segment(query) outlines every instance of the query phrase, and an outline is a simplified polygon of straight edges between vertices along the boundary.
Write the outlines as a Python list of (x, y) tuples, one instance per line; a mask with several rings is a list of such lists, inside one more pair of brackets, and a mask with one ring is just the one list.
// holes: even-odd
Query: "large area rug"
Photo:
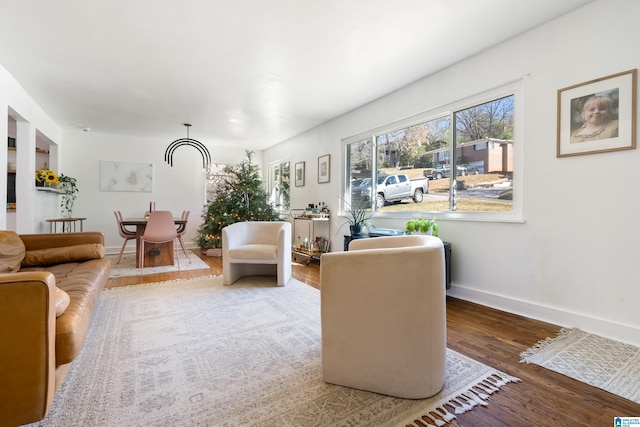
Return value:
[[(136, 267), (135, 260), (135, 253), (124, 253), (120, 262), (116, 265), (118, 254), (106, 256), (112, 261), (112, 269), (110, 274), (110, 278), (140, 275), (140, 270)], [(180, 263), (180, 270), (184, 271), (188, 270), (207, 269), (210, 267), (196, 255), (192, 253), (190, 255), (191, 262), (187, 259), (182, 251), (178, 251), (178, 259)], [(144, 267), (143, 274), (148, 274), (174, 272), (178, 272), (178, 266), (177, 262), (172, 266)]]
[(448, 349), (446, 383), (439, 394), (430, 399), (406, 400), (329, 384), (322, 382), (319, 300), (319, 291), (293, 279), (286, 287), (274, 287), (275, 279), (267, 277), (246, 278), (231, 286), (222, 286), (221, 277), (207, 276), (202, 278), (133, 286), (103, 291), (83, 350), (75, 361), (55, 398), (49, 415), (37, 425), (48, 426), (373, 426), (418, 425), (412, 422), (424, 415), (441, 414), (430, 421), (439, 426), (477, 405), (487, 405), (486, 398), (506, 383), (519, 380)]
[(623, 397), (640, 404), (640, 348), (596, 335), (574, 328), (561, 330), (555, 338), (547, 338), (521, 354), (522, 362), (535, 364)]

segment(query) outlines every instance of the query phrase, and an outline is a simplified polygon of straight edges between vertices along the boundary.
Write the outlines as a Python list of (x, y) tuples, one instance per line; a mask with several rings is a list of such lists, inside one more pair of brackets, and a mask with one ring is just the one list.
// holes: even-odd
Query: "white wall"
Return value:
[[(124, 217), (142, 217), (149, 207), (149, 201), (155, 201), (157, 210), (170, 210), (178, 217), (183, 210), (190, 210), (191, 214), (184, 239), (187, 246), (195, 247), (193, 240), (202, 221), (201, 216), (205, 202), (205, 186), (202, 168), (202, 157), (199, 151), (191, 147), (183, 146), (175, 150), (173, 157), (173, 169), (164, 161), (164, 154), (167, 146), (175, 140), (183, 137), (183, 128), (177, 125), (175, 135), (167, 135), (165, 139), (149, 139), (82, 131), (82, 130), (63, 132), (64, 147), (61, 157), (60, 171), (77, 179), (79, 191), (73, 211), (73, 216), (86, 217), (84, 230), (97, 230), (105, 233), (105, 245), (108, 253), (118, 253), (123, 241), (119, 236), (113, 211), (120, 210)], [(100, 160), (153, 164), (153, 192), (108, 192), (99, 190), (99, 164)], [(211, 154), (213, 163), (232, 164), (239, 163), (245, 155), (245, 149), (231, 147), (217, 148), (207, 146)], [(256, 153), (253, 161), (259, 164), (262, 160), (262, 153)], [(134, 242), (130, 241), (127, 247), (127, 251), (134, 251)], [(208, 145), (204, 140), (199, 142)]]
[[(36, 191), (34, 185), (34, 173), (36, 169), (35, 152), (37, 133), (55, 146), (61, 142), (61, 132), (59, 127), (39, 106), (4, 68), (0, 65), (0, 116), (4, 117), (0, 122), (0, 191), (0, 200), (6, 200), (7, 176), (7, 136), (16, 137), (18, 146), (16, 154), (17, 168), (16, 186), (17, 192), (17, 213), (9, 213), (9, 219), (5, 209), (0, 210), (0, 229), (11, 229), (21, 233), (48, 232), (48, 226), (43, 220), (58, 216), (58, 199), (56, 195)], [(9, 130), (8, 121), (9, 115), (15, 120)], [(57, 157), (51, 160), (53, 166), (57, 165)]]
[[(335, 209), (341, 189), (342, 153), (341, 139), (408, 116), (456, 101), (522, 77), (523, 125), (521, 140), (516, 140), (515, 146), (524, 156), (521, 170), (524, 223), (511, 223), (441, 220), (441, 236), (453, 245), (453, 286), (451, 295), (565, 326), (573, 326), (614, 338), (640, 345), (640, 264), (638, 258), (640, 196), (636, 188), (640, 178), (640, 150), (560, 158), (556, 158), (556, 102), (558, 89), (640, 66), (640, 29), (636, 22), (640, 12), (640, 3), (633, 0), (600, 0), (449, 68), (265, 151), (265, 163), (287, 158), (293, 163), (306, 161), (306, 186), (292, 187), (292, 208), (304, 207), (309, 202), (325, 201)], [(331, 183), (316, 184), (317, 156), (331, 153)], [(341, 250), (344, 229), (333, 237), (332, 250)], [(403, 228), (403, 219), (376, 225)], [(344, 221), (334, 215), (332, 226), (334, 230)]]

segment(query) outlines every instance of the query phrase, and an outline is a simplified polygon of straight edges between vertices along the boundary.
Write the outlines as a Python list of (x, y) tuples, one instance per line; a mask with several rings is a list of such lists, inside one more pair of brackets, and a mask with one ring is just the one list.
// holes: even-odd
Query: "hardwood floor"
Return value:
[[(454, 298), (447, 298), (447, 329), (448, 347), (522, 380), (520, 383), (507, 385), (489, 398), (487, 407), (477, 407), (472, 411), (460, 415), (449, 425), (466, 427), (533, 426), (548, 427), (573, 426), (596, 427), (613, 426), (613, 420), (615, 416), (640, 417), (640, 405), (535, 365), (520, 363), (520, 353), (544, 338), (555, 336), (560, 327), (550, 324), (496, 310)], [(222, 274), (221, 258), (200, 256), (210, 267), (209, 271), (202, 270), (144, 276), (142, 280), (138, 277), (129, 277), (110, 279), (107, 288), (192, 277), (208, 274)], [(319, 289), (319, 267), (317, 263), (305, 264), (293, 263), (293, 276), (300, 281)]]

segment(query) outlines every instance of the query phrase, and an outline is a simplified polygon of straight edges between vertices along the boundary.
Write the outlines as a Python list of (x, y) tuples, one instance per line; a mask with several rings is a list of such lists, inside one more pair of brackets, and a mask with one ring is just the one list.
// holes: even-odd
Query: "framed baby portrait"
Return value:
[(637, 69), (626, 71), (578, 84), (558, 90), (557, 107), (557, 157), (563, 157), (632, 149), (636, 149), (636, 91)]

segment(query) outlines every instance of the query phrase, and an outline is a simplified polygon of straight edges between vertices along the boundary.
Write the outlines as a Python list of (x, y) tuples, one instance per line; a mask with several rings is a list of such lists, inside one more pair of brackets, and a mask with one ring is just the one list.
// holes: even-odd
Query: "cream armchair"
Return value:
[(238, 222), (223, 228), (222, 233), (223, 284), (230, 285), (241, 277), (253, 275), (270, 275), (277, 274), (277, 286), (283, 286), (290, 280), (292, 272), (291, 261), (291, 226), (290, 222), (268, 221)]
[(409, 235), (355, 240), (350, 243), (349, 251), (323, 254), (321, 258), (320, 275), (322, 342), (322, 367), (325, 382), (402, 398), (419, 399), (429, 397), (440, 391), (444, 383), (446, 351), (445, 268), (443, 243), (439, 238), (424, 235)]

